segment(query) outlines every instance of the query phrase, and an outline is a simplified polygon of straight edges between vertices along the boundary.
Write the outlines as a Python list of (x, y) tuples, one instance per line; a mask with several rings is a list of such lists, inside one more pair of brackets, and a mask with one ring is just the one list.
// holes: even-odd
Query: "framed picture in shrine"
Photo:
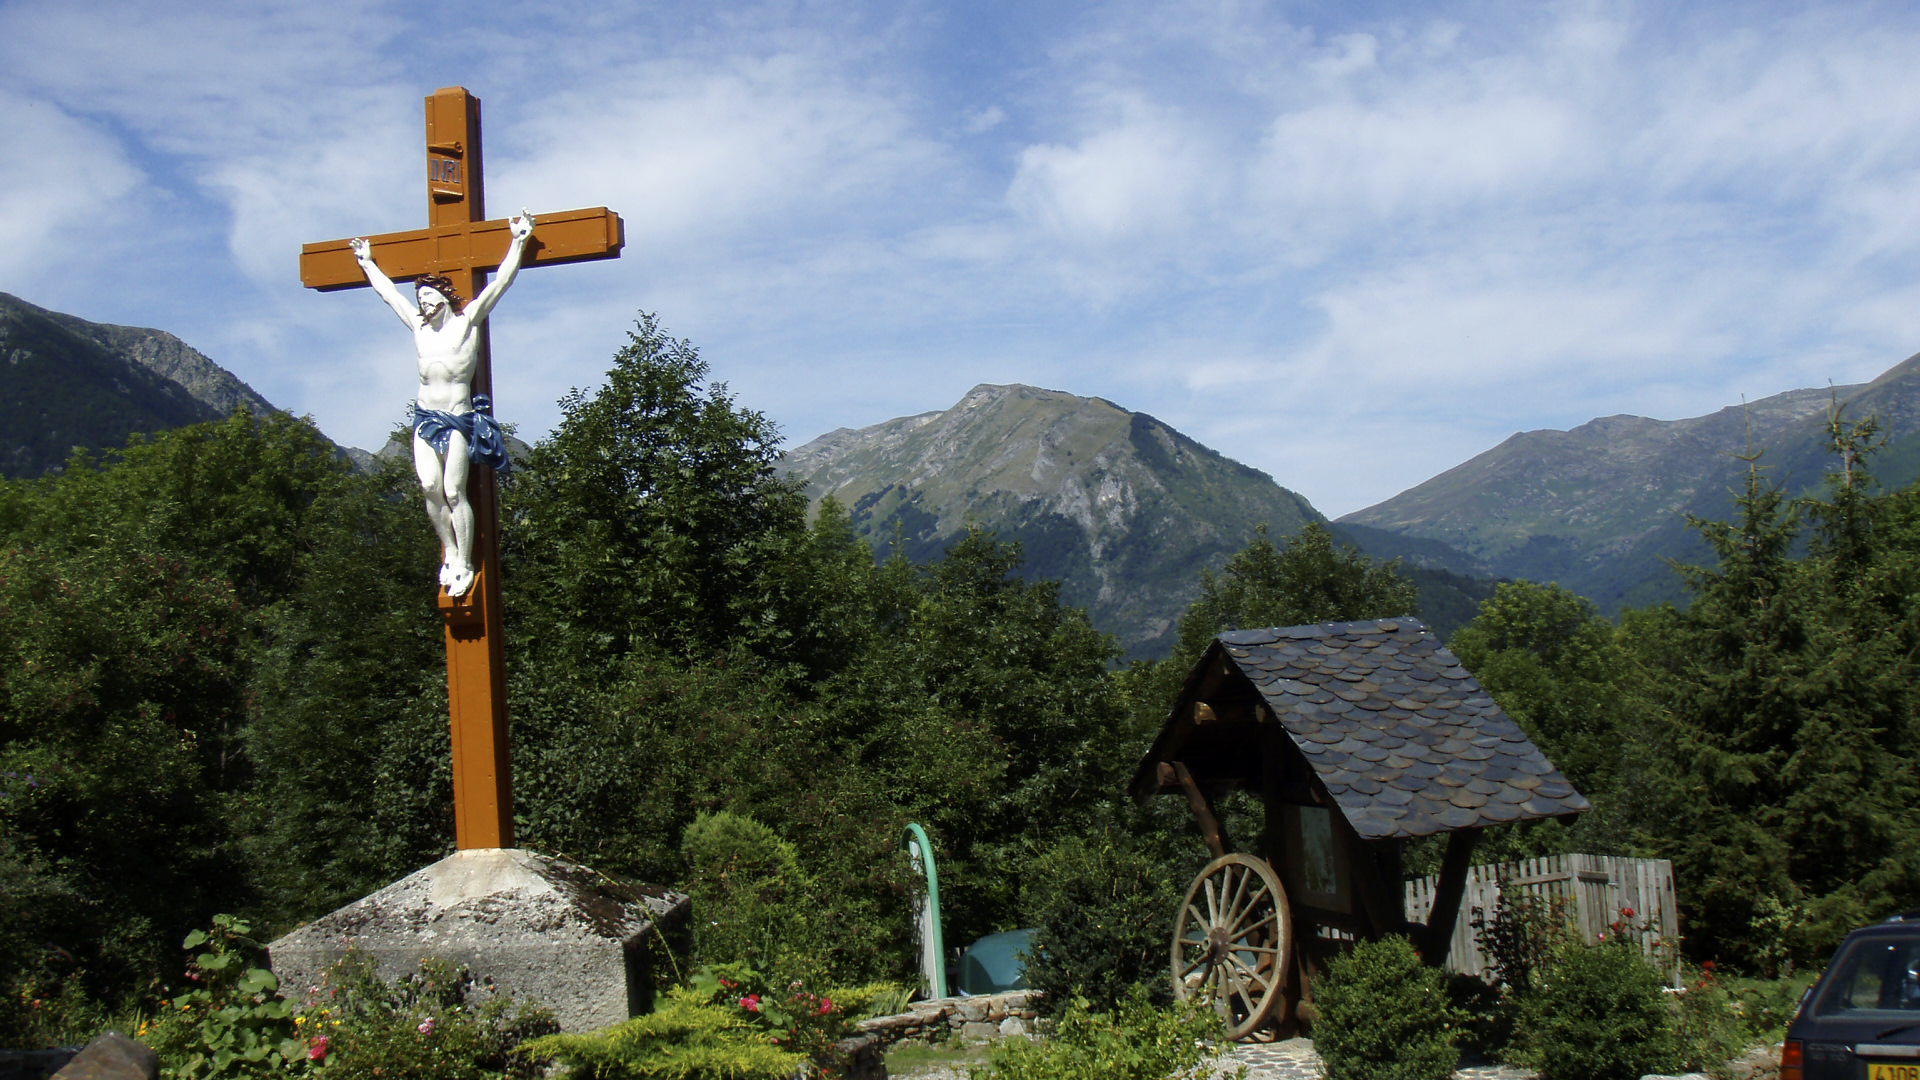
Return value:
[(1283, 850), (1287, 853), (1279, 868), (1289, 893), (1297, 903), (1331, 912), (1350, 913), (1354, 910), (1351, 866), (1344, 823), (1336, 821), (1333, 811), (1325, 806), (1285, 804), (1279, 808)]

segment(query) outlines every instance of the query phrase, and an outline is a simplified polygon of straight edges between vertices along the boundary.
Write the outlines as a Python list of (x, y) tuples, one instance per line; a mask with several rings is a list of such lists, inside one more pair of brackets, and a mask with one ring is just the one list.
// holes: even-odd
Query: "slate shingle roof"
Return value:
[(1365, 838), (1403, 837), (1580, 813), (1590, 806), (1447, 649), (1415, 619), (1389, 619), (1231, 632), (1217, 638), (1227, 658), (1254, 685), (1349, 822)]

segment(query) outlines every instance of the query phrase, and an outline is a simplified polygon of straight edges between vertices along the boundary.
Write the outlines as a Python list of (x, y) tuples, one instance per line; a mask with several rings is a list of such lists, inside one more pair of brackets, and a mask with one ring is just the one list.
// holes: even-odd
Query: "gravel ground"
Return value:
[[(1237, 1045), (1221, 1059), (1221, 1076), (1227, 1076), (1235, 1066), (1245, 1065), (1247, 1080), (1320, 1080), (1322, 1066), (1309, 1038), (1293, 1038), (1265, 1044), (1251, 1043)], [(1778, 1048), (1757, 1047), (1736, 1064), (1734, 1073), (1750, 1080), (1771, 1080), (1777, 1074)], [(1535, 1080), (1533, 1073), (1507, 1066), (1470, 1060), (1455, 1073), (1455, 1080)], [(896, 1073), (901, 1080), (968, 1080), (965, 1067), (936, 1067), (921, 1071)], [(1687, 1080), (1706, 1080), (1701, 1074), (1692, 1074)]]

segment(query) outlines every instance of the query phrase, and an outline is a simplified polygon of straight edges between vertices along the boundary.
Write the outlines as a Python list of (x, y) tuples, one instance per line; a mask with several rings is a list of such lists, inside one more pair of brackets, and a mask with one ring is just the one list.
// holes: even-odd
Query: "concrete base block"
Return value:
[(421, 959), (435, 956), (460, 966), (519, 1000), (550, 1007), (564, 1031), (587, 1031), (618, 1023), (650, 1008), (654, 960), (669, 948), (684, 951), (690, 916), (690, 898), (662, 889), (621, 884), (571, 862), (518, 849), (463, 850), (280, 938), (268, 945), (270, 963), (289, 998), (320, 982), (323, 972), (352, 949), (372, 958), (384, 980), (400, 979), (418, 970)]

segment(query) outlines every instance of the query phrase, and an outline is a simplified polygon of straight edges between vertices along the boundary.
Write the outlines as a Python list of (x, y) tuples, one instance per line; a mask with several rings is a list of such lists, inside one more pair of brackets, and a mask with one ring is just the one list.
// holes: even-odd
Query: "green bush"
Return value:
[(323, 984), (303, 1007), (297, 1019), (309, 1038), (308, 1054), (331, 1080), (369, 1080), (398, 1077), (414, 1080), (476, 1080), (506, 1076), (528, 1079), (542, 1074), (544, 1063), (512, 1052), (525, 1041), (557, 1031), (553, 1015), (543, 1008), (516, 1004), (510, 996), (481, 986), (465, 971), (437, 958), (423, 961), (418, 972), (389, 984), (381, 979), (370, 958), (352, 952), (328, 971)]
[(155, 1017), (136, 1032), (159, 1056), (162, 1076), (172, 1080), (225, 1080), (229, 1078), (262, 1077), (306, 1068), (308, 1048), (295, 1021), (294, 1008), (278, 994), (278, 979), (261, 963), (263, 947), (248, 936), (251, 927), (243, 920), (224, 914), (215, 916), (211, 930), (190, 932), (181, 946), (191, 954), (186, 976), (194, 987), (162, 1004)]
[(1479, 976), (1456, 973), (1446, 976), (1446, 992), (1459, 1021), (1459, 1045), (1489, 1058), (1500, 1057), (1512, 1039), (1514, 1024), (1514, 997), (1503, 988), (1491, 984)]
[(1538, 1070), (1541, 1080), (1634, 1080), (1649, 1073), (1672, 1073), (1681, 1063), (1683, 1056), (1675, 1013), (1665, 999), (1660, 975), (1631, 943), (1610, 941), (1595, 946), (1569, 945), (1558, 950), (1543, 979), (1521, 1003), (1518, 1062)]
[(820, 1066), (839, 1066), (837, 1043), (854, 1034), (854, 1020), (866, 1016), (876, 1000), (903, 998), (905, 988), (893, 983), (874, 983), (856, 987), (814, 990), (797, 980), (778, 985), (743, 963), (699, 968), (691, 977), (686, 991), (694, 999), (739, 1012), (739, 1018), (759, 1028), (779, 1049), (802, 1055)]
[(1747, 1047), (1749, 1040), (1733, 997), (1709, 969), (1688, 967), (1684, 991), (1676, 1001), (1676, 1032), (1685, 1068), (1690, 1071), (1707, 1073), (1719, 1080), (1728, 1080), (1727, 1064)]
[[(1797, 1011), (1802, 998), (1818, 976), (1818, 970), (1806, 970), (1781, 979), (1730, 977), (1720, 980), (1729, 992), (1749, 1043), (1775, 1043), (1783, 1040), (1786, 1027)], [(1710, 961), (1701, 965), (1705, 972), (1713, 974), (1714, 964)]]
[(1405, 937), (1391, 936), (1375, 941), (1363, 941), (1328, 964), (1325, 974), (1314, 983), (1314, 1042), (1330, 1080), (1448, 1080), (1459, 1061), (1455, 1043), (1463, 1019), (1450, 1002), (1444, 978), (1437, 969), (1424, 965), (1410, 942)]
[(1477, 910), (1472, 922), (1477, 944), (1486, 956), (1495, 982), (1517, 995), (1525, 995), (1532, 989), (1534, 974), (1545, 966), (1557, 945), (1572, 939), (1567, 898), (1550, 898), (1508, 886), (1503, 877), (1492, 913)]
[[(970, 1080), (1207, 1080), (1215, 1075), (1213, 1063), (1222, 1048), (1215, 1041), (1221, 1032), (1217, 1016), (1190, 1003), (1160, 1010), (1150, 1003), (1143, 988), (1135, 987), (1110, 1011), (1093, 1011), (1085, 998), (1076, 999), (1061, 1015), (1051, 1038), (1043, 1041), (1008, 1039), (994, 1049), (986, 1066), (969, 1069)], [(1244, 1078), (1243, 1066), (1234, 1074)]]
[(157, 1052), (165, 1080), (233, 1080), (277, 1076), (310, 1076), (321, 1070), (335, 1080), (407, 1077), (422, 1080), (485, 1080), (510, 1077), (529, 1079), (540, 1074), (546, 1063), (511, 1053), (521, 1042), (557, 1029), (551, 1014), (541, 1008), (516, 1006), (511, 997), (481, 987), (465, 972), (439, 959), (423, 961), (419, 972), (391, 984), (383, 983), (369, 958), (353, 952), (327, 972), (321, 983), (298, 1002), (280, 995), (276, 977), (260, 963), (262, 950), (244, 920), (219, 914), (210, 930), (190, 933), (183, 946), (192, 954), (186, 976), (193, 988), (165, 1003), (135, 1033)]
[(744, 815), (722, 811), (699, 814), (683, 833), (682, 853), (689, 870), (688, 888), (694, 900), (695, 952), (704, 964), (744, 964), (782, 978), (816, 979), (825, 974), (827, 946), (820, 940), (823, 929), (812, 915), (812, 882), (803, 871), (795, 847), (770, 828)]
[(1029, 986), (1044, 993), (1043, 1007), (1054, 1016), (1078, 995), (1086, 998), (1097, 1008), (1112, 1008), (1137, 985), (1162, 1004), (1172, 995), (1168, 978), (1168, 933), (1181, 896), (1182, 883), (1167, 871), (1165, 861), (1132, 845), (1123, 834), (1108, 832), (1088, 838), (1069, 837), (1031, 863), (1025, 908), (1036, 928), (1024, 973)]
[(739, 1008), (713, 1003), (698, 990), (678, 986), (669, 991), (656, 1011), (592, 1033), (549, 1035), (524, 1044), (519, 1053), (532, 1060), (551, 1059), (566, 1067), (572, 1080), (703, 1080), (714, 1076), (734, 1080), (789, 1080), (808, 1062), (806, 1055), (777, 1048), (768, 1034)]

